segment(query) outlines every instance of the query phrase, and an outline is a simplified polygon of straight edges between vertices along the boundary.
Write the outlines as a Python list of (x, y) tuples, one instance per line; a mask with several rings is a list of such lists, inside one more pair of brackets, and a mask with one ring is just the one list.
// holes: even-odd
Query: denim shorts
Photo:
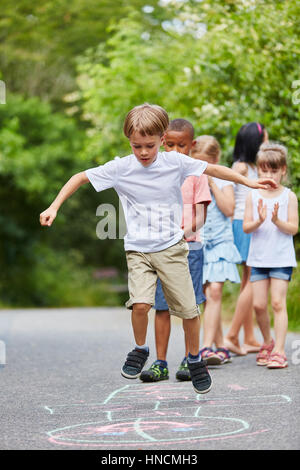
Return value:
[(264, 279), (273, 278), (285, 280), (290, 281), (292, 275), (293, 267), (277, 267), (269, 268), (251, 267), (251, 271), (250, 282), (252, 282), (259, 281)]
[[(197, 249), (190, 249), (194, 247), (190, 245), (195, 242), (190, 242), (189, 245), (190, 250), (188, 256), (188, 260), (189, 268), (193, 284), (195, 294), (196, 298), (196, 303), (199, 304), (204, 303), (206, 299), (203, 293), (202, 287), (203, 281), (203, 248)], [(169, 308), (164, 295), (161, 284), (160, 279), (158, 279), (155, 297), (155, 304), (154, 308), (157, 310), (168, 310)]]

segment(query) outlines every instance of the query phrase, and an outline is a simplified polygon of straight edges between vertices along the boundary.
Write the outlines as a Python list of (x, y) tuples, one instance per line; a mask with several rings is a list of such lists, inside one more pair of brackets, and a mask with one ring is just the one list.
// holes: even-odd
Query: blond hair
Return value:
[(216, 161), (220, 158), (221, 152), (221, 148), (217, 140), (212, 136), (206, 135), (202, 135), (204, 136), (197, 137), (195, 140), (195, 144), (191, 150), (191, 154), (192, 158), (195, 154), (203, 155), (203, 154), (210, 158), (214, 161)]
[(142, 136), (151, 135), (157, 135), (162, 136), (166, 130), (169, 124), (169, 118), (167, 112), (161, 107), (157, 105), (151, 105), (147, 103), (135, 107), (129, 111), (125, 119), (123, 128), (125, 136), (129, 139), (133, 132), (139, 132)]
[(281, 144), (274, 142), (268, 142), (261, 144), (258, 152), (256, 162), (257, 167), (262, 169), (266, 168), (277, 169), (282, 168), (287, 166), (287, 150), (285, 146)]

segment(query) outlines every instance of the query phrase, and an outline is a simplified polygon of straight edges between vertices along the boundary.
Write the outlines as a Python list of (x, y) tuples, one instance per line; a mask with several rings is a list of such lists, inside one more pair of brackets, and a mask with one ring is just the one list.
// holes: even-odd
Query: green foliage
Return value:
[[(300, 14), (299, 2), (250, 2), (256, 8), (241, 8), (247, 2), (220, 2), (207, 1), (182, 3), (177, 15), (184, 25), (189, 19), (185, 34), (161, 31), (146, 35), (137, 12), (133, 12), (130, 17), (122, 20), (111, 30), (112, 36), (94, 52), (90, 52), (80, 61), (78, 82), (83, 100), (84, 117), (91, 122), (87, 152), (97, 156), (99, 163), (108, 160), (118, 153), (127, 152), (126, 142), (122, 135), (122, 123), (126, 113), (130, 108), (145, 101), (158, 103), (166, 108), (172, 118), (180, 116), (190, 119), (194, 124), (198, 134), (213, 134), (221, 141), (225, 161), (230, 161), (235, 136), (241, 125), (248, 121), (259, 120), (266, 125), (271, 138), (286, 143), (290, 151), (293, 183), (299, 185), (299, 147), (298, 136), (299, 104), (293, 104), (293, 83), (298, 79), (297, 54), (299, 50), (299, 24), (292, 20)], [(195, 38), (196, 25), (200, 22), (206, 23), (207, 31), (200, 39)]]
[(62, 181), (68, 178), (78, 168), (84, 164), (78, 155), (83, 141), (83, 134), (78, 128), (75, 121), (59, 113), (53, 113), (50, 106), (36, 98), (25, 99), (20, 96), (10, 95), (8, 103), (0, 108), (0, 172), (2, 178), (6, 178), (15, 186), (16, 190), (26, 192), (26, 199), (33, 201), (37, 198), (45, 204), (52, 200), (60, 187)]
[(300, 267), (298, 262), (298, 267), (294, 269), (291, 282), (290, 283), (288, 291), (287, 300), (288, 321), (289, 329), (295, 331), (300, 331), (299, 303), (300, 281)]
[[(75, 250), (69, 250), (66, 256), (65, 252), (51, 250), (44, 244), (36, 244), (34, 252), (35, 262), (25, 286), (20, 286), (23, 296), (18, 296), (19, 302), (21, 297), (23, 305), (31, 305), (33, 301), (35, 306), (50, 307), (96, 306), (95, 305), (111, 306), (118, 305), (120, 302), (119, 294), (113, 291), (113, 285), (106, 281), (100, 281), (93, 278), (93, 268), (82, 266), (82, 261), (80, 253)], [(33, 285), (34, 287), (34, 292), (30, 292)]]
[[(75, 58), (87, 49), (105, 41), (108, 36), (107, 26), (113, 21), (126, 17), (128, 8), (132, 7), (141, 10), (145, 3), (138, 0), (129, 0), (125, 2), (121, 0), (90, 0), (86, 1), (82, 0), (44, 0), (40, 2), (31, 2), (27, 0), (1, 0), (0, 34), (0, 68), (9, 91), (25, 94), (29, 96), (38, 96), (49, 101), (62, 108), (61, 98), (75, 86)], [(148, 28), (155, 29), (161, 27), (157, 19), (164, 16), (165, 12), (163, 8), (159, 6), (157, 0), (147, 0), (146, 5), (155, 6), (155, 18), (146, 14), (142, 14), (142, 21)]]
[(31, 271), (34, 267), (34, 245), (44, 235), (38, 222), (39, 214), (52, 200), (61, 186), (61, 182), (68, 179), (82, 163), (77, 156), (83, 137), (73, 121), (58, 113), (52, 113), (50, 106), (36, 98), (26, 99), (11, 95), (8, 103), (4, 106), (0, 106), (0, 259), (1, 268), (0, 275), (0, 291), (4, 298), (10, 298), (13, 303), (22, 298), (20, 284), (28, 287), (28, 295), (34, 291), (34, 285), (28, 286)]
[(98, 221), (95, 215), (97, 206), (102, 202), (117, 202), (117, 196), (113, 191), (107, 192), (99, 197), (92, 188), (84, 187), (62, 207), (53, 227), (46, 229), (39, 225), (39, 214), (51, 203), (63, 184), (75, 173), (91, 166), (92, 160), (84, 160), (81, 150), (85, 137), (75, 120), (60, 113), (54, 113), (50, 105), (35, 98), (26, 99), (20, 96), (10, 95), (9, 103), (0, 107), (0, 264), (0, 299), (6, 305), (73, 305), (78, 304), (83, 305), (120, 303), (120, 296), (113, 292), (105, 296), (105, 287), (92, 280), (91, 273), (97, 266), (114, 264), (124, 270), (123, 240), (118, 240), (112, 246), (109, 240), (99, 241), (96, 236), (96, 225)]

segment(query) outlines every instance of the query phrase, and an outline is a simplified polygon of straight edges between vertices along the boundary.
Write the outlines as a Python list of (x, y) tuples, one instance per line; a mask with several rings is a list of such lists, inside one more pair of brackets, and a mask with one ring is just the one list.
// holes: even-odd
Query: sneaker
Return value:
[(217, 353), (213, 351), (213, 349), (209, 347), (206, 347), (202, 349), (201, 348), (200, 353), (201, 357), (205, 362), (207, 365), (219, 365), (222, 363), (222, 359), (221, 358)]
[(187, 362), (187, 358), (185, 357), (179, 366), (178, 370), (176, 373), (176, 379), (182, 381), (190, 381), (191, 379), (191, 377)]
[(122, 376), (126, 378), (132, 379), (140, 377), (141, 372), (147, 361), (149, 354), (149, 350), (139, 349), (136, 348), (130, 352), (129, 352), (126, 360), (121, 371)]
[(201, 394), (209, 392), (212, 386), (212, 380), (205, 364), (203, 360), (196, 362), (188, 362), (188, 366), (191, 376), (193, 387), (196, 392)]
[(230, 356), (230, 351), (226, 348), (217, 348), (215, 352), (220, 358), (221, 360), (221, 365), (227, 363), (231, 363), (232, 361), (231, 354)]
[(155, 382), (168, 379), (169, 377), (168, 372), (168, 368), (162, 366), (160, 361), (158, 360), (151, 365), (149, 369), (142, 372), (140, 376), (140, 379), (144, 382)]

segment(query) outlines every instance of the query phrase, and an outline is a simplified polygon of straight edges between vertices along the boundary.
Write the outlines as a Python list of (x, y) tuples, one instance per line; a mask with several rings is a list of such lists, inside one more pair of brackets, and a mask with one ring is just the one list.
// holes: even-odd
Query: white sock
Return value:
[(141, 345), (137, 345), (136, 343), (135, 348), (140, 349), (147, 351), (149, 351), (149, 346), (148, 348), (147, 344)]

